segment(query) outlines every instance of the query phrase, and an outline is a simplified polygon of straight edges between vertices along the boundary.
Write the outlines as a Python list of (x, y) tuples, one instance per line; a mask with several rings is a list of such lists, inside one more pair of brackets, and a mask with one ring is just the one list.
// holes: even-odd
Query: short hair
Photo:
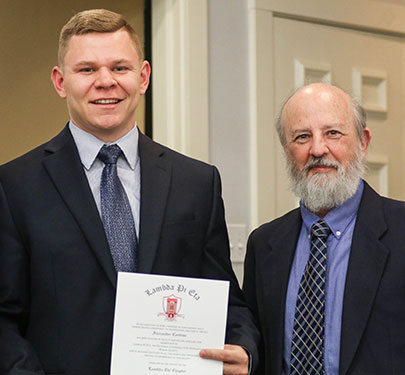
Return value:
[[(351, 102), (353, 107), (353, 111), (355, 123), (356, 131), (359, 139), (362, 140), (364, 135), (363, 131), (366, 127), (366, 112), (360, 104), (358, 100), (344, 90), (337, 86), (333, 86), (341, 90), (351, 98)], [(283, 115), (285, 107), (290, 99), (300, 90), (306, 86), (302, 86), (294, 91), (283, 104), (278, 117), (275, 124), (278, 135), (281, 143), (284, 148), (287, 142), (286, 138), (285, 131), (283, 124)]]
[(128, 32), (129, 36), (134, 42), (139, 59), (143, 62), (144, 56), (143, 49), (138, 36), (131, 26), (122, 15), (105, 9), (92, 9), (79, 12), (72, 17), (70, 19), (62, 28), (59, 39), (58, 62), (61, 67), (68, 48), (69, 40), (75, 35), (82, 35), (93, 32), (104, 33), (114, 32), (123, 29)]

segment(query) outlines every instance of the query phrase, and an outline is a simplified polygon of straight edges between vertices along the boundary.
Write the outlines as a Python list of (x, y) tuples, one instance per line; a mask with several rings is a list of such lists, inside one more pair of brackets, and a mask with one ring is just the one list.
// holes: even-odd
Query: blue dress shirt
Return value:
[[(139, 240), (140, 204), (140, 161), (138, 149), (138, 129), (135, 125), (130, 131), (121, 138), (113, 143), (119, 145), (122, 150), (125, 157), (119, 157), (117, 164), (117, 171), (121, 182), (127, 194), (134, 220), (136, 230)], [(86, 175), (98, 209), (101, 217), (100, 185), (102, 172), (105, 164), (97, 158), (98, 152), (105, 143), (91, 134), (79, 128), (70, 120), (69, 127), (77, 147), (81, 160)]]
[[(338, 375), (339, 369), (339, 363), (342, 313), (345, 282), (354, 227), (360, 202), (364, 187), (362, 179), (355, 194), (343, 204), (331, 210), (324, 218), (332, 232), (327, 241), (327, 260), (326, 283), (325, 320), (324, 363), (326, 375)], [(320, 218), (300, 203), (302, 225), (292, 266), (290, 273), (286, 301), (285, 326), (284, 353), (284, 374), (289, 374), (292, 334), (294, 321), (296, 301), (299, 287), (304, 270), (309, 257), (310, 245), (310, 230), (313, 224)]]

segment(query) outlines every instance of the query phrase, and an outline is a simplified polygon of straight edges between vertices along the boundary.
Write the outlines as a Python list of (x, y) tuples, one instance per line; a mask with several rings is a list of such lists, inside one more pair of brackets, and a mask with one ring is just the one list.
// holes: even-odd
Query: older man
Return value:
[(109, 375), (114, 305), (118, 271), (135, 272), (230, 280), (230, 288), (226, 348), (202, 351), (201, 356), (224, 361), (224, 374), (247, 374), (249, 363), (248, 350), (255, 365), (255, 342), (258, 334), (231, 267), (219, 175), (216, 168), (186, 157), (152, 141), (139, 132), (135, 122), (135, 114), (140, 96), (146, 92), (149, 83), (150, 65), (144, 60), (141, 46), (133, 29), (121, 15), (103, 9), (83, 11), (73, 16), (61, 31), (59, 46), (59, 65), (52, 69), (52, 80), (58, 94), (66, 101), (70, 119), (66, 127), (52, 140), (0, 168), (0, 373), (10, 375), (58, 374), (75, 375)]
[(331, 85), (316, 83), (302, 88), (290, 97), (282, 109), (277, 128), (285, 153), (294, 193), (301, 199), (300, 207), (273, 221), (263, 225), (252, 233), (249, 239), (245, 267), (244, 290), (256, 314), (263, 336), (263, 373), (267, 375), (312, 374), (340, 375), (405, 374), (405, 252), (403, 244), (405, 223), (405, 204), (381, 197), (361, 178), (364, 171), (364, 158), (371, 137), (362, 108), (340, 89)]

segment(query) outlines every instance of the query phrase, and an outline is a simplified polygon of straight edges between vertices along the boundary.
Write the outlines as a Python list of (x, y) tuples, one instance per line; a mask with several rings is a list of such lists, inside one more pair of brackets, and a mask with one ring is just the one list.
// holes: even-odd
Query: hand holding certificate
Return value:
[(200, 349), (211, 348), (223, 349), (225, 336), (229, 283), (225, 281), (127, 273), (119, 273), (118, 281), (111, 366), (111, 375), (150, 374), (222, 375), (222, 362), (199, 358)]
[(223, 362), (223, 375), (243, 375), (250, 374), (249, 365), (250, 367), (250, 362), (249, 357), (247, 351), (240, 346), (236, 345), (232, 345), (226, 344), (223, 349), (204, 349), (200, 352), (200, 356), (203, 358), (211, 359)]

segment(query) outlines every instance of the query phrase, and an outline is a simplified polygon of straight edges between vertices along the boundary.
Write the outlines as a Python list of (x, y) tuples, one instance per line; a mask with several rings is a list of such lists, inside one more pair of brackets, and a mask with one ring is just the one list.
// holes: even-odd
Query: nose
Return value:
[(312, 141), (311, 143), (310, 152), (313, 157), (321, 157), (325, 155), (329, 152), (329, 148), (328, 147), (327, 142), (322, 135), (313, 135)]
[(97, 72), (95, 83), (96, 88), (108, 88), (112, 87), (116, 85), (116, 82), (112, 73), (108, 68), (104, 67), (101, 67)]

